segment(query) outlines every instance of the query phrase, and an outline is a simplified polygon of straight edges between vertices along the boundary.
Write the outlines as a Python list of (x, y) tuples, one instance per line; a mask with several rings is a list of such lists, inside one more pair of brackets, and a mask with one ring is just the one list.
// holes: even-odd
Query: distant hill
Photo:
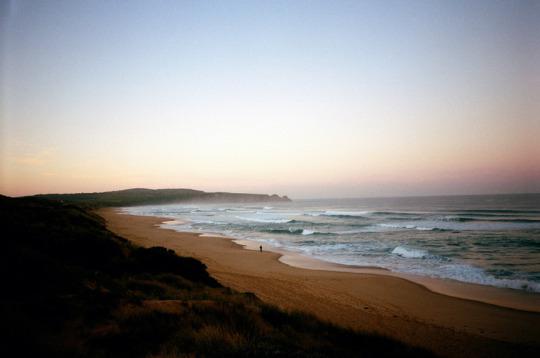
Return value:
[(266, 202), (289, 201), (291, 200), (286, 196), (281, 197), (277, 195), (236, 193), (217, 192), (211, 193), (197, 190), (187, 189), (153, 189), (135, 188), (126, 190), (92, 193), (58, 194), (44, 194), (36, 195), (33, 197), (42, 198), (90, 207), (103, 207), (126, 206), (153, 204), (161, 204), (192, 201), (203, 202)]

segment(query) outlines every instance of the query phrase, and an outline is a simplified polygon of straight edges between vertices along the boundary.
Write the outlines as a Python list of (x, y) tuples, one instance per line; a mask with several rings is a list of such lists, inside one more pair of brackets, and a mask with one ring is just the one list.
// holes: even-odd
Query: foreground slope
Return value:
[(101, 218), (76, 206), (39, 199), (14, 199), (0, 196), (0, 221), (4, 233), (0, 261), (4, 290), (0, 306), (2, 316), (1, 333), (4, 343), (0, 352), (1, 356), (16, 356), (126, 357), (241, 356), (428, 356), (426, 352), (412, 348), (380, 336), (361, 334), (322, 322), (312, 316), (296, 312), (288, 313), (263, 303), (251, 294), (241, 294), (222, 286), (208, 274), (204, 265), (195, 259), (179, 256), (163, 248), (139, 248), (107, 230)]

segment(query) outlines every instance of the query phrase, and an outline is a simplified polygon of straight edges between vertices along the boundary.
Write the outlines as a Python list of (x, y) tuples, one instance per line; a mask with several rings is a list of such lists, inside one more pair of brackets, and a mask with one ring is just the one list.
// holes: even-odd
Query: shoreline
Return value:
[[(280, 254), (278, 260), (282, 263), (294, 267), (303, 269), (364, 274), (373, 274), (400, 278), (420, 285), (432, 292), (450, 297), (468, 300), (523, 311), (540, 313), (540, 293), (522, 290), (477, 284), (449, 279), (415, 275), (393, 271), (380, 267), (349, 265), (331, 262), (275, 247), (266, 250)], [(246, 250), (258, 251), (258, 243), (254, 241), (237, 239), (209, 233), (201, 234), (194, 232), (185, 232), (212, 237), (218, 237), (231, 240)], [(160, 228), (180, 232), (170, 228), (160, 226)]]
[[(327, 261), (269, 245), (265, 245), (264, 250), (279, 254), (278, 261), (289, 266), (303, 269), (364, 274), (370, 274), (390, 276), (403, 279), (420, 285), (432, 292), (456, 298), (479, 302), (517, 310), (540, 313), (540, 293), (516, 289), (492, 286), (449, 279), (423, 276), (392, 271), (381, 267), (371, 266), (348, 265)], [(259, 242), (251, 240), (228, 237), (218, 233), (207, 232), (203, 233), (190, 231), (179, 231), (165, 225), (172, 223), (183, 223), (183, 221), (176, 219), (159, 218), (164, 220), (159, 224), (159, 228), (176, 232), (194, 234), (203, 237), (214, 237), (229, 240), (246, 250), (259, 251)], [(123, 215), (132, 215), (122, 212), (118, 212)]]
[[(135, 216), (118, 212), (118, 209), (109, 208), (97, 211), (100, 216), (104, 217), (110, 230), (141, 246), (162, 246), (172, 249), (181, 255), (194, 257), (206, 264), (210, 273), (224, 285), (241, 292), (253, 292), (264, 301), (284, 309), (305, 311), (338, 325), (390, 336), (410, 344), (424, 347), (446, 356), (478, 355), (485, 356), (511, 356), (514, 345), (531, 347), (533, 351), (540, 350), (540, 315), (538, 311), (538, 295), (519, 291), (517, 295), (525, 298), (517, 307), (533, 307), (532, 311), (519, 310), (516, 306), (510, 308), (492, 303), (508, 301), (514, 293), (502, 293), (517, 290), (493, 288), (499, 294), (489, 303), (438, 293), (435, 283), (421, 283), (381, 269), (334, 266), (331, 271), (317, 260), (315, 267), (300, 268), (299, 265), (314, 265), (313, 260), (300, 259), (267, 250), (260, 252), (247, 249), (233, 239), (179, 231), (161, 226), (164, 222), (172, 219), (149, 216)], [(471, 284), (466, 284), (459, 288), (478, 298)], [(483, 292), (486, 286), (480, 286)]]

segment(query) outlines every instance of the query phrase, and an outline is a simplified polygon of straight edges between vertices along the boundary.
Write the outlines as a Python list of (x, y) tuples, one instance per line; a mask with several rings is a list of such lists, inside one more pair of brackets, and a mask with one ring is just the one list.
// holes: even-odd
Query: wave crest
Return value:
[(424, 258), (428, 257), (428, 252), (424, 250), (407, 248), (402, 246), (397, 246), (392, 250), (392, 254), (394, 254), (401, 257), (408, 258)]
[(244, 217), (237, 216), (236, 218), (243, 220), (248, 221), (263, 223), (275, 223), (279, 224), (284, 223), (289, 223), (293, 222), (293, 219), (264, 219), (260, 218)]

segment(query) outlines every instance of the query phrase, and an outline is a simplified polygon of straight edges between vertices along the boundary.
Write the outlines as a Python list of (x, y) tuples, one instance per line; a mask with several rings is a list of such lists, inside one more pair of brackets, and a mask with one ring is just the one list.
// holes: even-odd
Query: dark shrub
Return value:
[(135, 273), (170, 273), (177, 274), (191, 281), (201, 283), (211, 287), (222, 287), (215, 279), (210, 276), (206, 270), (206, 266), (201, 262), (193, 258), (177, 256), (172, 250), (161, 247), (153, 247), (151, 248), (137, 248), (132, 254), (131, 270)]

